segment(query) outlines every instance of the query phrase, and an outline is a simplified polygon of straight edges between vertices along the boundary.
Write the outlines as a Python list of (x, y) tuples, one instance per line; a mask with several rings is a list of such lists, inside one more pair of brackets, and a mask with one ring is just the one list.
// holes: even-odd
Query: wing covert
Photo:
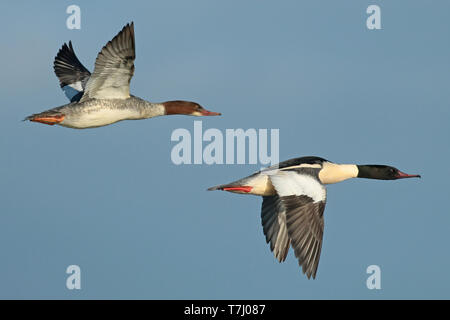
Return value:
[(103, 99), (126, 99), (130, 97), (129, 84), (134, 72), (135, 49), (134, 26), (133, 21), (131, 24), (127, 24), (114, 38), (105, 45), (99, 53), (96, 59), (94, 71), (87, 83), (85, 92), (81, 100), (82, 101), (92, 98)]

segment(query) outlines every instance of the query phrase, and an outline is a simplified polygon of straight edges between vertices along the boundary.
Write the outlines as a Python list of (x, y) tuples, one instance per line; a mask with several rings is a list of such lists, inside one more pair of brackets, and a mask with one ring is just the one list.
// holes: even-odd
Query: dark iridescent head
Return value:
[(412, 175), (404, 173), (394, 167), (383, 165), (358, 165), (358, 177), (361, 178), (377, 179), (386, 180), (393, 180), (407, 178), (415, 178), (413, 177), (419, 178), (422, 176), (418, 175)]

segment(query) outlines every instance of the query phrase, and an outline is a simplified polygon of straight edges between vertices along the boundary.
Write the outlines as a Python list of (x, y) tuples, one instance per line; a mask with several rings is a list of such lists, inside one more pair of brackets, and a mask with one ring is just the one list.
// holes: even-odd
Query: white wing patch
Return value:
[(67, 98), (71, 101), (76, 95), (83, 91), (82, 89), (80, 90), (79, 90), (75, 88), (71, 85), (67, 85), (67, 86), (62, 87), (62, 89)]
[(291, 171), (279, 171), (279, 172), (270, 176), (271, 181), (275, 188), (279, 196), (282, 197), (293, 195), (305, 195), (313, 199), (314, 202), (325, 201), (326, 199), (326, 190), (324, 186), (315, 178), (311, 176)]
[[(81, 81), (77, 81), (77, 82), (70, 84), (65, 87), (70, 87), (78, 92), (84, 91), (83, 90), (83, 89)], [(64, 86), (63, 90), (65, 88)]]

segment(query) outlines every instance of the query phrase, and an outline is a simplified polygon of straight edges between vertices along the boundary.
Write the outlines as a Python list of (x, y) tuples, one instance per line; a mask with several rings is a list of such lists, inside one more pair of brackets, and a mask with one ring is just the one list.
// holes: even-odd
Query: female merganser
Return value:
[(220, 115), (220, 113), (208, 111), (195, 102), (183, 101), (171, 101), (160, 103), (152, 103), (131, 95), (129, 91), (129, 84), (134, 72), (135, 48), (134, 25), (132, 21), (124, 27), (114, 38), (105, 45), (96, 58), (94, 73), (92, 75), (80, 62), (75, 54), (71, 43), (63, 45), (56, 57), (54, 63), (54, 70), (60, 81), (61, 87), (71, 101), (71, 103), (36, 114), (31, 115), (25, 119), (50, 125), (56, 124), (67, 127), (80, 129), (104, 126), (123, 120), (133, 120), (151, 118), (157, 116), (179, 114), (197, 116), (213, 116)]
[(302, 269), (308, 278), (316, 276), (321, 250), (324, 225), (323, 213), (326, 201), (326, 190), (325, 185), (339, 182), (351, 178), (363, 178), (387, 180), (393, 180), (405, 178), (420, 177), (420, 175), (412, 175), (406, 174), (393, 167), (381, 165), (336, 164), (319, 157), (309, 156), (285, 161), (265, 169), (252, 175), (234, 182), (209, 188), (208, 190), (221, 190), (236, 193), (263, 196), (261, 215), (263, 229), (267, 242), (279, 262), (285, 261), (290, 244), (291, 245)]

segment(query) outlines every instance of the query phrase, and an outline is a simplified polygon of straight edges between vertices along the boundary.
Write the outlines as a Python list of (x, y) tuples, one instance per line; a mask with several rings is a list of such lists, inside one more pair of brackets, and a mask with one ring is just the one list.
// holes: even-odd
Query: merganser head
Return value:
[(394, 167), (383, 165), (358, 165), (358, 178), (380, 179), (383, 180), (393, 180), (407, 178), (421, 178), (421, 175), (415, 175), (407, 174), (401, 171)]
[(166, 115), (181, 114), (185, 115), (198, 116), (218, 116), (222, 113), (212, 112), (205, 109), (197, 103), (193, 102), (176, 100), (178, 101), (169, 101), (163, 103), (166, 111)]

